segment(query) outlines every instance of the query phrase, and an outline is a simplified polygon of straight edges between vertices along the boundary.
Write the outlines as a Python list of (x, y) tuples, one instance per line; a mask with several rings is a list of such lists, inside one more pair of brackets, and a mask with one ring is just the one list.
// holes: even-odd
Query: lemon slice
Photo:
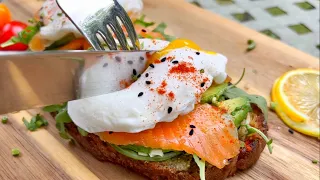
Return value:
[(319, 120), (320, 107), (319, 100), (320, 96), (319, 85), (319, 78), (320, 76), (319, 71), (311, 69), (297, 69), (286, 73), (275, 81), (272, 91), (272, 101), (277, 103), (275, 110), (281, 119), (290, 127), (295, 130), (308, 135), (319, 137)]

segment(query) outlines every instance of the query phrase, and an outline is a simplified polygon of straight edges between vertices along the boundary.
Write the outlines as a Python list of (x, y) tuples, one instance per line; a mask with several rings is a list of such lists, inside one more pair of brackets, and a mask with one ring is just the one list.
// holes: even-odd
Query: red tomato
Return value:
[(10, 22), (11, 19), (11, 15), (9, 10), (6, 5), (5, 5), (1, 3), (0, 4), (0, 29), (2, 29), (2, 28), (6, 23)]
[[(11, 21), (3, 26), (2, 30), (0, 30), (0, 44), (6, 42), (13, 37), (18, 35), (18, 33), (25, 29), (27, 26), (26, 24), (21, 22), (15, 21)], [(22, 51), (28, 49), (28, 45), (22, 43), (18, 43), (2, 48), (0, 46), (0, 50), (6, 51), (4, 50), (11, 51)]]

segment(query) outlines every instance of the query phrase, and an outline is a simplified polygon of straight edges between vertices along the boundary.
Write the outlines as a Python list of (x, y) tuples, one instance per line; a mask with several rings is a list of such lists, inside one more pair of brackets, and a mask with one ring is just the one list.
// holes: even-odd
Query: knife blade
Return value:
[(61, 103), (76, 99), (95, 96), (119, 90), (122, 88), (121, 81), (129, 81), (132, 77), (134, 70), (138, 74), (143, 72), (146, 65), (146, 53), (151, 51), (47, 51), (43, 52), (0, 52), (0, 114), (26, 109), (42, 107), (48, 105)]

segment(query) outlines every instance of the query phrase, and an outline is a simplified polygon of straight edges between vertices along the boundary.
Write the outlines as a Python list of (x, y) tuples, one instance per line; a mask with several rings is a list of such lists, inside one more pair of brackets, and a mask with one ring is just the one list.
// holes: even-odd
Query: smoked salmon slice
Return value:
[(112, 144), (119, 145), (128, 145), (130, 144), (139, 145), (152, 148), (158, 148), (168, 150), (184, 151), (190, 154), (195, 154), (204, 160), (221, 169), (228, 163), (228, 159), (235, 157), (239, 153), (240, 145), (238, 138), (237, 130), (231, 119), (226, 115), (226, 111), (210, 105), (208, 104), (199, 104), (201, 105), (196, 105), (194, 110), (188, 114), (179, 117), (172, 122), (162, 122), (157, 124), (155, 128), (136, 133), (112, 132), (114, 133), (108, 132), (99, 133), (101, 139)]

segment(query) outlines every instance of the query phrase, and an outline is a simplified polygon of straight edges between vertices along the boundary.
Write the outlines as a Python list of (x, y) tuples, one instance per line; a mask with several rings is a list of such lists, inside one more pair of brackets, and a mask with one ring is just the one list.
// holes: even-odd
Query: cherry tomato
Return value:
[[(18, 35), (18, 33), (25, 29), (27, 26), (27, 24), (17, 21), (11, 21), (3, 26), (2, 30), (0, 30), (0, 44), (6, 42), (13, 37)], [(21, 43), (17, 43), (3, 48), (0, 47), (0, 50), (15, 51), (22, 51), (28, 49), (28, 45)]]
[(0, 4), (0, 29), (2, 29), (2, 28), (6, 23), (10, 22), (11, 18), (11, 15), (9, 10), (5, 4), (1, 3)]

